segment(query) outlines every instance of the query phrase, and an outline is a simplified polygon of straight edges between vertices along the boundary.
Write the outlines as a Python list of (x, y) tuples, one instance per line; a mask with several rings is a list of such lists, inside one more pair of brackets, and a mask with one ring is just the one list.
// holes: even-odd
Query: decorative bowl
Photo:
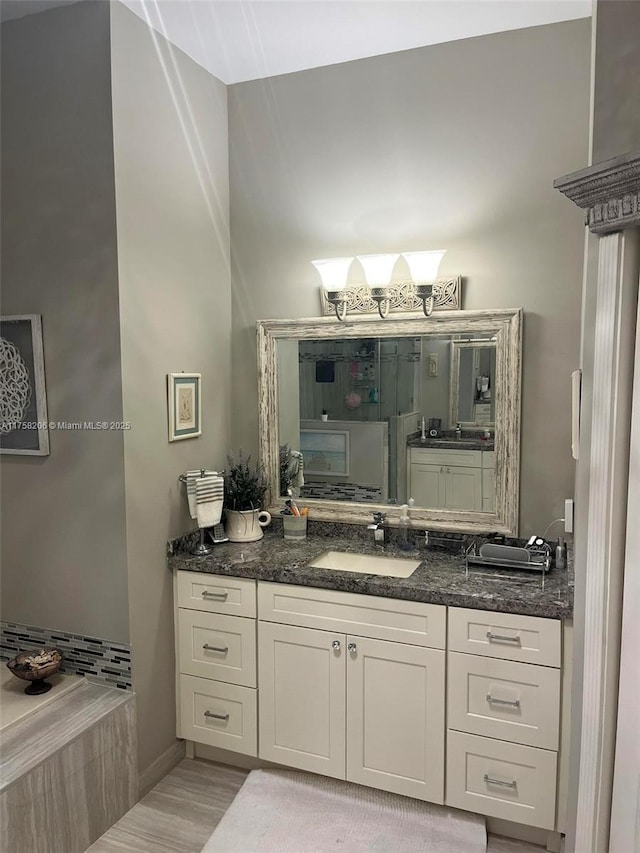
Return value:
[(59, 650), (54, 648), (41, 648), (21, 653), (6, 664), (8, 669), (17, 677), (23, 680), (31, 682), (23, 691), (29, 695), (39, 695), (48, 692), (52, 686), (44, 680), (58, 671), (62, 663), (63, 656)]

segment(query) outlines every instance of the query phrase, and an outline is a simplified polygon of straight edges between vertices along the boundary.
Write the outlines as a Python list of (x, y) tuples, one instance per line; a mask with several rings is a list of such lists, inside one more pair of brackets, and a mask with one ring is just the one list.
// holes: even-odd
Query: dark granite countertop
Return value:
[[(273, 525), (258, 543), (227, 543), (215, 545), (212, 555), (197, 558), (188, 553), (194, 539), (192, 534), (170, 542), (168, 562), (171, 569), (231, 576), (423, 602), (551, 618), (571, 618), (573, 611), (573, 573), (571, 565), (567, 570), (554, 569), (545, 576), (543, 589), (540, 572), (471, 569), (467, 577), (464, 556), (422, 546), (409, 551), (400, 550), (396, 545), (375, 546), (362, 532), (353, 536), (351, 525), (322, 525), (311, 522), (309, 538), (299, 541), (283, 539), (279, 522)], [(313, 568), (306, 565), (325, 550), (407, 557), (423, 560), (415, 572), (406, 579)]]
[(495, 448), (494, 439), (483, 439), (479, 437), (474, 437), (464, 436), (460, 439), (445, 436), (438, 438), (431, 438), (427, 437), (423, 442), (419, 433), (410, 435), (407, 439), (407, 447), (446, 450), (470, 450), (493, 451)]

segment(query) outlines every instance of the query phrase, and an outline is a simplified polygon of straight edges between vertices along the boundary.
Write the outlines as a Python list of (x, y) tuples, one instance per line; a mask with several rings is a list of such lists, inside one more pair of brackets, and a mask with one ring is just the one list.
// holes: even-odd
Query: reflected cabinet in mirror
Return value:
[[(435, 529), (456, 529), (518, 533), (522, 311), (518, 310), (451, 312), (428, 318), (357, 319), (337, 324), (334, 318), (258, 321), (258, 346), (260, 451), (270, 487), (272, 510), (279, 511), (292, 484), (315, 518), (340, 522), (367, 522), (375, 510), (385, 511), (391, 524), (398, 520), (398, 506), (415, 500), (412, 518), (415, 525)], [(290, 482), (290, 450), (302, 454), (304, 485)]]

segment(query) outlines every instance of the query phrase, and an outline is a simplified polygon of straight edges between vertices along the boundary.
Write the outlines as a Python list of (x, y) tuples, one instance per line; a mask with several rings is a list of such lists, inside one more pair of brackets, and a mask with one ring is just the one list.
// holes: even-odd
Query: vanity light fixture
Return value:
[(371, 297), (377, 304), (380, 317), (384, 319), (388, 315), (390, 307), (389, 286), (391, 275), (399, 254), (372, 254), (368, 255), (357, 256), (364, 270), (367, 283), (371, 291)]
[(334, 306), (337, 319), (341, 321), (345, 319), (347, 311), (347, 295), (346, 286), (349, 269), (354, 259), (353, 257), (321, 259), (311, 261), (320, 274), (323, 286), (326, 292), (328, 301)]
[(435, 250), (431, 251), (412, 252), (402, 253), (408, 265), (412, 279), (416, 285), (416, 296), (422, 300), (424, 314), (428, 317), (432, 314), (434, 305), (433, 284), (437, 277), (439, 265), (446, 250)]
[[(343, 322), (349, 307), (354, 310), (361, 310), (362, 300), (370, 305), (369, 296), (377, 305), (379, 316), (384, 319), (388, 316), (393, 299), (394, 310), (398, 310), (397, 287), (390, 285), (393, 269), (400, 254), (373, 254), (357, 256), (365, 273), (366, 285), (347, 287), (347, 277), (354, 257), (320, 259), (311, 261), (320, 274), (327, 301), (333, 306), (337, 319)], [(440, 263), (447, 250), (433, 250), (402, 253), (408, 265), (415, 290), (415, 297), (410, 290), (408, 298), (414, 305), (416, 299), (421, 300), (425, 317), (431, 316), (435, 305), (434, 288)], [(454, 303), (452, 307), (457, 307), (457, 295), (455, 300), (440, 298), (439, 306), (446, 301)], [(403, 310), (416, 310), (412, 307)], [(366, 291), (365, 295), (357, 292)]]

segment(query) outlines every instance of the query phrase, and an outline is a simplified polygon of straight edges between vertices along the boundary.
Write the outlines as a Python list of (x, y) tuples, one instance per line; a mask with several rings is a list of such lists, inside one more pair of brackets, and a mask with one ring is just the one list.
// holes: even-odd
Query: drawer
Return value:
[(559, 738), (560, 670), (541, 666), (450, 652), (448, 658), (448, 728), (460, 731), (557, 751)]
[(255, 618), (256, 614), (256, 582), (252, 579), (243, 579), (231, 577), (226, 577), (202, 573), (181, 571), (177, 573), (177, 595), (179, 607), (218, 613)]
[(549, 830), (555, 828), (556, 772), (557, 754), (551, 751), (450, 731), (448, 735), (447, 786), (446, 805), (473, 812)]
[(446, 610), (444, 606), (299, 586), (261, 582), (258, 585), (258, 611), (260, 620), (303, 627), (315, 628), (376, 639), (388, 640), (421, 646), (444, 649), (446, 642)]
[(186, 675), (179, 675), (179, 696), (180, 719), (177, 736), (193, 741), (253, 756), (257, 756), (257, 691), (253, 689)]
[(420, 464), (429, 464), (441, 466), (446, 465), (481, 468), (482, 464), (482, 450), (460, 450), (440, 449), (418, 448), (410, 448), (410, 462)]
[(179, 660), (179, 671), (184, 674), (217, 680), (250, 687), (256, 687), (256, 623), (254, 619), (203, 612), (181, 608), (178, 612)]
[(448, 650), (554, 667), (561, 667), (561, 621), (520, 615), (449, 607)]

